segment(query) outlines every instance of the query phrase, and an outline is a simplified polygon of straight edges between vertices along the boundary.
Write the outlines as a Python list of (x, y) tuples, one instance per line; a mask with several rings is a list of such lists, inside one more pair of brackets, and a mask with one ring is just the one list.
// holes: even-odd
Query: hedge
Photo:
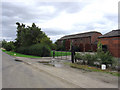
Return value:
[(21, 47), (17, 48), (16, 52), (29, 55), (32, 55), (44, 57), (50, 56), (51, 49), (50, 49), (48, 45), (44, 44), (37, 44), (27, 47)]

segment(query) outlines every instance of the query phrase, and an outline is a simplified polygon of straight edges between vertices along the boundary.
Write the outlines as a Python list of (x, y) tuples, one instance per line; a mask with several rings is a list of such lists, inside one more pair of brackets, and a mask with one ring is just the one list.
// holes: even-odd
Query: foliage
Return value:
[(102, 52), (102, 43), (99, 41), (97, 45), (97, 52)]
[(71, 63), (65, 62), (64, 64), (70, 65), (73, 69), (74, 68), (81, 69), (88, 72), (100, 72), (110, 74), (114, 76), (120, 76), (120, 73), (118, 72), (111, 72), (110, 70), (106, 69), (107, 70), (102, 70), (99, 68), (94, 67), (86, 65), (79, 65), (75, 63)]
[(105, 65), (110, 64), (111, 64), (111, 66), (114, 60), (113, 56), (107, 51), (105, 54), (102, 50), (102, 52), (97, 53), (98, 57), (102, 62), (102, 64), (107, 64)]
[(1, 50), (4, 52), (8, 54), (9, 55), (18, 57), (22, 57), (33, 58), (42, 58), (39, 56), (35, 56), (22, 54), (11, 51)]
[(87, 62), (87, 64), (91, 66), (94, 66), (94, 62), (99, 62), (100, 64), (104, 64), (109, 65), (107, 64), (115, 65), (116, 62), (115, 61), (111, 54), (108, 52), (104, 53), (103, 51), (95, 54), (85, 54), (83, 55), (79, 53), (76, 53), (75, 58), (75, 59), (79, 60), (83, 60), (83, 65), (86, 60)]
[(18, 54), (19, 53), (31, 55), (39, 56), (43, 57), (50, 56), (50, 51), (51, 51), (48, 45), (44, 44), (37, 44), (27, 47), (21, 47), (17, 49)]
[(107, 64), (105, 65), (110, 64), (112, 65), (114, 61), (114, 59), (112, 55), (111, 55), (109, 51), (104, 52), (102, 49), (102, 44), (99, 40), (97, 47), (97, 56), (100, 61), (101, 59), (101, 64)]
[(65, 46), (61, 45), (57, 45), (57, 49), (55, 50), (60, 51), (66, 51)]
[[(66, 56), (71, 55), (71, 52), (67, 52), (61, 51), (63, 52), (59, 51), (55, 51), (55, 56)], [(51, 56), (53, 56), (53, 51), (51, 51)]]
[[(12, 51), (7, 51), (2, 49), (2, 51), (8, 54), (8, 55), (20, 57), (35, 58), (40, 58), (40, 56), (28, 55), (23, 54), (14, 52)], [(71, 52), (63, 52), (55, 51), (55, 56), (60, 56), (63, 55), (61, 56), (71, 55)], [(53, 51), (51, 51), (51, 56), (50, 54), (51, 58), (53, 55)]]
[(8, 42), (4, 40), (2, 42), (2, 47), (6, 49), (8, 51), (9, 51), (13, 50), (13, 52), (15, 48), (14, 43), (15, 42), (11, 42), (13, 41)]
[(76, 53), (75, 55), (75, 59), (82, 60), (83, 59), (83, 55), (79, 53)]
[(60, 42), (62, 43), (58, 44), (58, 41), (55, 42), (56, 46), (56, 50), (59, 51), (66, 51), (66, 46), (65, 48), (66, 44), (65, 46), (66, 42), (66, 40), (64, 40)]
[(2, 47), (5, 48), (5, 47), (7, 43), (7, 42), (4, 38), (2, 42)]
[(83, 55), (82, 59), (85, 61), (87, 61), (87, 64), (91, 66), (93, 66), (95, 61), (97, 60), (97, 55), (95, 53), (94, 55), (90, 54), (87, 54)]
[(76, 46), (74, 46), (74, 50), (77, 52), (80, 52), (80, 47)]
[(26, 27), (24, 24), (19, 25), (21, 24), (19, 22), (15, 23), (17, 24), (17, 36), (15, 44), (17, 47), (17, 48), (23, 46), (24, 47), (29, 46), (40, 43), (44, 43), (48, 45), (51, 45), (52, 43), (52, 42), (42, 30), (41, 32), (41, 28), (37, 27), (34, 22), (31, 27), (29, 26)]
[(50, 56), (50, 50), (51, 50), (50, 48), (54, 49), (55, 47), (56, 46), (52, 44), (52, 42), (48, 36), (47, 38), (47, 36), (42, 30), (41, 32), (41, 28), (37, 27), (34, 22), (32, 25), (33, 26), (27, 26), (26, 28), (25, 24), (21, 24), (18, 22), (16, 23), (17, 27), (17, 38), (14, 40), (16, 40), (14, 45), (16, 46), (15, 49), (15, 51), (23, 54), (35, 55), (40, 56)]
[(51, 47), (52, 50), (56, 50), (57, 49), (57, 45), (53, 43)]

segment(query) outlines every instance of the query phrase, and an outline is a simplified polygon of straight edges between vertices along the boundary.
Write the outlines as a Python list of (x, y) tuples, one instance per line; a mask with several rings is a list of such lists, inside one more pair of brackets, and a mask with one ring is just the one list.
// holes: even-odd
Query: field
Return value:
[[(63, 52), (59, 51), (55, 51), (55, 56), (66, 56), (71, 55), (71, 52), (61, 51)], [(51, 51), (51, 56), (53, 56), (53, 51)]]

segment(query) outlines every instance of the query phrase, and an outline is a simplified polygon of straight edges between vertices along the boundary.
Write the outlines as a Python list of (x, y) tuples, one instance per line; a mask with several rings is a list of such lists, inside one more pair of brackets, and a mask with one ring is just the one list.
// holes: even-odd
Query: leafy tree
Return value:
[(26, 46), (24, 47), (29, 46), (30, 46), (34, 44), (40, 43), (44, 43), (50, 45), (52, 44), (52, 42), (42, 30), (41, 32), (41, 28), (37, 27), (34, 22), (31, 27), (29, 26), (26, 27), (24, 24), (20, 24), (19, 22), (16, 23), (17, 27), (17, 36), (15, 44), (17, 47), (17, 48), (21, 46)]
[(5, 43), (4, 48), (8, 51), (14, 51), (15, 48), (14, 43), (13, 41), (9, 41), (11, 42), (6, 42), (6, 45)]
[(97, 45), (97, 52), (102, 52), (102, 43), (99, 41)]
[(65, 51), (66, 49), (65, 45), (66, 47), (65, 43), (66, 45), (66, 40), (62, 40), (60, 45), (59, 43), (58, 45), (58, 41), (55, 42), (56, 46), (57, 46), (57, 50), (60, 51)]
[(2, 47), (5, 48), (5, 47), (7, 43), (7, 42), (4, 38), (2, 42)]

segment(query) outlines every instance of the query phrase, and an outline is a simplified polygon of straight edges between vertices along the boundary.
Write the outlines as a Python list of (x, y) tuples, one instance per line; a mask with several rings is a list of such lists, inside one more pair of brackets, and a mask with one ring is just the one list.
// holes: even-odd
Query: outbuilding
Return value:
[(98, 37), (98, 38), (102, 44), (103, 45), (103, 49), (106, 50), (110, 51), (111, 54), (115, 57), (116, 57), (120, 58), (120, 52), (119, 54), (120, 48), (120, 29), (116, 29), (118, 30), (113, 30), (103, 35)]
[(78, 48), (76, 49), (81, 52), (96, 51), (97, 47), (98, 37), (102, 35), (100, 32), (94, 31), (92, 31), (90, 32), (81, 33), (69, 35), (64, 36), (57, 40), (57, 44), (59, 45), (63, 45), (61, 44), (65, 43), (65, 46), (63, 46), (67, 49), (65, 50), (70, 50), (71, 46), (71, 42), (73, 46)]

